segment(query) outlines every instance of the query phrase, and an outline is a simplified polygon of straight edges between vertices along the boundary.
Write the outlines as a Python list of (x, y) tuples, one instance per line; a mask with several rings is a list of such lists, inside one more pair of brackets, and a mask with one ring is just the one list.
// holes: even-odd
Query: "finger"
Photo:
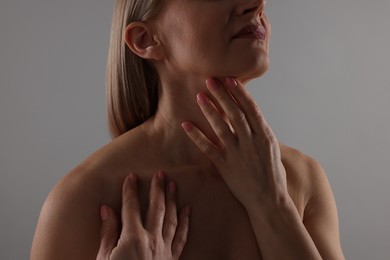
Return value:
[(227, 78), (226, 80), (230, 91), (232, 95), (242, 108), (248, 120), (251, 130), (255, 133), (261, 135), (268, 135), (266, 136), (274, 138), (273, 133), (271, 129), (266, 121), (264, 116), (259, 107), (250, 95), (242, 85), (236, 80), (232, 78)]
[(178, 226), (172, 245), (172, 255), (174, 259), (178, 259), (182, 252), (187, 241), (187, 239), (189, 227), (190, 207), (187, 206), (181, 211), (179, 219)]
[(137, 175), (133, 173), (126, 177), (123, 185), (122, 198), (122, 219), (123, 229), (122, 234), (126, 235), (133, 234), (139, 230), (142, 226), (140, 209), (138, 195), (137, 179)]
[(238, 140), (248, 137), (251, 133), (250, 127), (247, 121), (246, 117), (244, 113), (228, 91), (226, 87), (224, 87), (220, 81), (211, 78), (206, 80), (206, 84), (211, 93), (219, 103), (227, 116), (228, 116), (229, 121), (233, 127), (237, 136), (238, 136)]
[(101, 240), (99, 249), (97, 257), (97, 260), (104, 260), (108, 259), (112, 251), (116, 246), (119, 238), (118, 229), (118, 221), (113, 210), (107, 206), (102, 205), (100, 209), (100, 213), (102, 221), (101, 234)]
[(221, 153), (219, 148), (214, 144), (196, 127), (192, 124), (188, 122), (183, 122), (182, 126), (184, 130), (189, 137), (202, 152), (211, 160), (215, 163), (217, 164), (219, 160), (221, 157)]
[(164, 241), (171, 245), (175, 234), (178, 223), (177, 216), (176, 195), (176, 186), (174, 182), (169, 182), (169, 183), (166, 188), (166, 212), (164, 220), (163, 233), (163, 237)]
[(210, 124), (212, 128), (224, 147), (229, 147), (234, 146), (237, 142), (237, 138), (232, 132), (228, 125), (222, 118), (220, 113), (216, 109), (213, 105), (211, 101), (205, 93), (201, 92), (197, 95), (197, 100), (203, 113)]
[(150, 199), (145, 228), (149, 231), (155, 234), (162, 234), (162, 230), (165, 213), (165, 174), (163, 171), (159, 171), (153, 176), (150, 191)]

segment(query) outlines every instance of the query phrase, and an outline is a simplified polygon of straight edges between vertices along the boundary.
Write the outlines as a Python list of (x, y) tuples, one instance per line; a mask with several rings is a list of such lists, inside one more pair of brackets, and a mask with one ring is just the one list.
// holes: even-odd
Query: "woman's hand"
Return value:
[(211, 99), (205, 92), (198, 93), (197, 100), (201, 109), (220, 141), (219, 145), (213, 143), (194, 125), (189, 122), (184, 122), (182, 126), (194, 143), (210, 158), (225, 181), (230, 190), (241, 203), (248, 210), (254, 207), (264, 206), (265, 207), (272, 206), (289, 198), (287, 190), (286, 172), (281, 160), (281, 155), (278, 141), (259, 108), (241, 83), (232, 78), (226, 78), (223, 83), (215, 79), (207, 79), (206, 84), (214, 101), (219, 104), (227, 118), (227, 123)]
[[(178, 259), (182, 252), (186, 242), (188, 231), (190, 210), (188, 206), (182, 210), (179, 219), (177, 219), (176, 204), (176, 186), (172, 181), (165, 188), (165, 175), (161, 170), (153, 176), (150, 192), (150, 202), (145, 223), (145, 227), (142, 223), (137, 188), (137, 177), (133, 172), (126, 178), (123, 185), (122, 200), (122, 230), (119, 238), (118, 230), (119, 224), (117, 219), (113, 210), (107, 206), (103, 205), (101, 211), (102, 224), (100, 249), (97, 256), (97, 260), (133, 260), (137, 259), (148, 260), (156, 259), (161, 260), (169, 260)], [(165, 199), (165, 189), (167, 194)]]

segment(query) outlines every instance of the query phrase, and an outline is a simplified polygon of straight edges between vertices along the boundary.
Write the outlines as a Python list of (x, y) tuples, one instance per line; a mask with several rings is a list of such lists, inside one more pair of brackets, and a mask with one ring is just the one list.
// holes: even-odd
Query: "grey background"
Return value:
[[(339, 213), (342, 244), (347, 259), (388, 259), (390, 252), (389, 164), (390, 126), (389, 118), (390, 104), (389, 74), (390, 70), (390, 0), (293, 0), (268, 0), (268, 13), (273, 29), (270, 70), (265, 76), (252, 82), (249, 87), (279, 140), (304, 152), (317, 159), (325, 169), (336, 197)], [(38, 215), (44, 199), (57, 181), (90, 154), (110, 140), (106, 124), (104, 79), (113, 1), (82, 0), (78, 1), (42, 0), (0, 0), (0, 186), (0, 259), (27, 259)]]

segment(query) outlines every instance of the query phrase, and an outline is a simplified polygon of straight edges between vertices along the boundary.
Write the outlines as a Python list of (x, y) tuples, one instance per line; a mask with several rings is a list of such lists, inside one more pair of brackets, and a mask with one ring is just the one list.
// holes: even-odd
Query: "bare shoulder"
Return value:
[[(321, 255), (325, 259), (344, 259), (340, 241), (338, 215), (335, 199), (329, 182), (324, 169), (317, 160), (296, 149), (280, 144), (283, 164), (286, 168), (288, 183), (293, 187), (299, 187), (295, 189), (291, 188), (292, 192), (289, 191), (290, 195), (296, 196), (295, 194), (302, 194), (301, 197), (304, 202), (304, 209), (301, 213), (303, 222), (307, 230), (317, 247)], [(300, 189), (301, 192), (295, 191)]]
[(121, 147), (121, 142), (114, 140), (101, 148), (88, 157), (59, 181), (49, 194), (45, 201), (41, 211), (34, 238), (31, 253), (31, 259), (96, 259), (96, 256), (100, 241), (100, 231), (101, 223), (99, 211), (102, 204), (106, 204), (115, 208), (121, 206), (116, 202), (120, 200), (122, 183), (125, 176), (124, 160), (131, 161), (122, 154)]
[(317, 177), (323, 173), (321, 165), (313, 158), (302, 152), (297, 149), (293, 148), (279, 142), (282, 162), (286, 170), (287, 179), (288, 183), (288, 188), (290, 195), (296, 204), (297, 207), (303, 218), (303, 213), (306, 207), (311, 195), (313, 187), (313, 178)]
[(100, 225), (99, 212), (100, 188), (92, 173), (81, 165), (64, 177), (52, 190), (45, 201), (39, 218), (34, 238), (30, 257), (32, 260), (39, 259), (92, 259), (96, 258), (98, 244)]
[(318, 170), (319, 167), (321, 167), (319, 163), (313, 158), (299, 150), (288, 146), (284, 144), (280, 143), (279, 143), (282, 159), (283, 164), (288, 167), (295, 171), (302, 172), (300, 173), (305, 172), (304, 176), (301, 177), (304, 177), (309, 178), (311, 174), (316, 174), (312, 172), (314, 171), (312, 170)]
[(92, 154), (60, 180), (52, 190), (45, 201), (38, 221), (31, 252), (31, 259), (95, 259), (99, 247), (101, 222), (99, 211), (102, 204), (108, 205), (120, 212), (121, 193), (123, 181), (131, 168), (138, 159), (142, 145), (137, 131), (132, 130), (122, 136), (115, 139)]
[(308, 210), (306, 207), (312, 198), (319, 192), (321, 187), (324, 188), (324, 186), (329, 186), (328, 179), (324, 170), (324, 169), (318, 161), (312, 157), (299, 150), (280, 143), (280, 147), (282, 158), (283, 165), (286, 169), (288, 181), (299, 186), (302, 191), (305, 192), (305, 208), (306, 214)]

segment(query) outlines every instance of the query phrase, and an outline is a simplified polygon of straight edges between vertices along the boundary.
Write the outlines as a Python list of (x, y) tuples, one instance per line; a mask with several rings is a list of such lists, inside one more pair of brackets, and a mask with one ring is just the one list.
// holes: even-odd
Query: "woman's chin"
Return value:
[(262, 62), (256, 66), (256, 67), (249, 70), (249, 69), (245, 72), (238, 74), (237, 78), (242, 84), (246, 84), (247, 82), (251, 80), (262, 76), (268, 71), (269, 67), (269, 61), (267, 58), (267, 61)]

